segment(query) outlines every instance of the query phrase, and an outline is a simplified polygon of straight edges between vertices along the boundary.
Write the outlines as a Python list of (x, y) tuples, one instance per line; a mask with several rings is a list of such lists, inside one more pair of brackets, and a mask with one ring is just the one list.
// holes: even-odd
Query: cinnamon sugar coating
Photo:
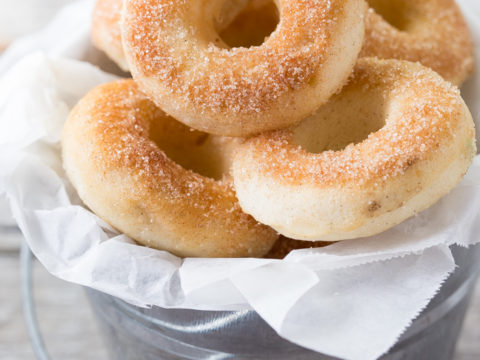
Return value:
[[(124, 80), (100, 86), (88, 93), (73, 110), (64, 128), (62, 140), (62, 151), (65, 171), (84, 203), (103, 219), (141, 244), (170, 252), (182, 257), (261, 257), (270, 250), (278, 236), (272, 229), (260, 224), (241, 210), (229, 179), (221, 176), (229, 166), (227, 157), (234, 139), (216, 137), (190, 129), (167, 116), (140, 92), (133, 80)], [(217, 180), (201, 175), (198, 170), (221, 179)], [(187, 170), (173, 159), (195, 170)], [(211, 168), (219, 164), (223, 169)]]
[(364, 0), (276, 0), (280, 15), (280, 21), (275, 31), (259, 46), (230, 48), (223, 42), (215, 28), (214, 20), (221, 9), (223, 0), (127, 0), (125, 4), (122, 29), (125, 53), (133, 76), (147, 95), (161, 108), (187, 125), (200, 130), (219, 135), (242, 136), (287, 126), (297, 122), (314, 111), (342, 86), (352, 69), (363, 41), (365, 4)]
[(374, 56), (385, 59), (401, 59), (415, 62), (417, 61), (437, 72), (447, 80), (460, 86), (473, 71), (474, 65), (472, 40), (466, 23), (459, 8), (454, 0), (367, 0), (371, 6), (366, 17), (366, 28), (365, 41), (360, 56)]
[(456, 87), (445, 81), (431, 70), (418, 64), (394, 60), (383, 61), (373, 58), (360, 59), (348, 85), (315, 114), (295, 127), (263, 134), (251, 138), (241, 145), (234, 158), (233, 173), (235, 186), (242, 208), (260, 221), (271, 226), (284, 235), (295, 239), (310, 240), (338, 240), (373, 235), (389, 228), (431, 205), (448, 192), (464, 175), (476, 152), (473, 120)]

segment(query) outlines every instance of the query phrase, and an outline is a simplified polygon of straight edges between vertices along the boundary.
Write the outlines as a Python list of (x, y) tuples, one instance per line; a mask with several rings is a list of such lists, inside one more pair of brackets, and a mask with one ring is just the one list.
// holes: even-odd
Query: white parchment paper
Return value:
[[(119, 234), (83, 206), (64, 174), (61, 165), (59, 140), (62, 127), (71, 108), (90, 88), (116, 78), (85, 62), (71, 59), (88, 60), (105, 68), (112, 67), (103, 57), (88, 55), (94, 53), (88, 39), (88, 22), (92, 2), (82, 1), (68, 7), (42, 32), (15, 44), (0, 61), (0, 195), (7, 197), (14, 216), (34, 253), (52, 274), (68, 281), (88, 286), (119, 297), (135, 305), (217, 310), (254, 309), (282, 336), (305, 347), (340, 358), (356, 360), (374, 360), (387, 351), (434, 295), (455, 266), (449, 247), (452, 243), (467, 246), (480, 241), (480, 158), (475, 159), (474, 164), (461, 184), (432, 208), (388, 231), (374, 237), (339, 243), (324, 248), (293, 251), (285, 260), (249, 259), (180, 259), (168, 253), (138, 246), (125, 235)], [(477, 53), (480, 48), (480, 2), (463, 0), (462, 3), (475, 36)], [(478, 101), (480, 82), (477, 74), (466, 86), (464, 94), (477, 120), (480, 116)], [(31, 54), (19, 60), (24, 55), (39, 49), (44, 51)], [(81, 19), (75, 32), (74, 19)]]
[(39, 30), (48, 23), (50, 19), (54, 16), (59, 9), (72, 0), (18, 0), (14, 1), (10, 0), (0, 0), (0, 47), (7, 46), (14, 40), (18, 38)]

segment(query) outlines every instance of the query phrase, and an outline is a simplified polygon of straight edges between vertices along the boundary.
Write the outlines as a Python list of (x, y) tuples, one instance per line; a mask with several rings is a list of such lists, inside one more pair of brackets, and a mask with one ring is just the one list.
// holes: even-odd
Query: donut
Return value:
[(330, 242), (324, 242), (318, 241), (314, 242), (310, 241), (304, 241), (296, 240), (280, 236), (272, 248), (266, 256), (265, 254), (265, 258), (276, 259), (284, 259), (291, 251), (295, 250), (313, 248), (323, 247), (333, 244)]
[(259, 221), (272, 227), (281, 234), (294, 239), (335, 241), (370, 236), (386, 230), (432, 205), (454, 187), (466, 172), (476, 152), (474, 125), (471, 116), (456, 87), (431, 70), (419, 64), (398, 60), (381, 60), (374, 58), (364, 58), (359, 60), (348, 84), (314, 115), (306, 119), (296, 126), (251, 137), (237, 148), (233, 160), (232, 171), (236, 193), (243, 210)]
[(262, 45), (247, 47), (229, 47), (221, 38), (215, 26), (215, 21), (224, 4), (223, 0), (202, 1), (196, 0), (171, 1), (167, 0), (126, 0), (123, 13), (122, 36), (125, 54), (133, 77), (148, 97), (167, 113), (190, 127), (213, 134), (233, 136), (244, 136), (291, 125), (311, 114), (342, 86), (352, 71), (363, 42), (366, 4), (363, 0), (278, 0), (274, 2), (279, 11), (279, 24)]
[(257, 222), (250, 216), (242, 212), (235, 195), (232, 184), (223, 174), (228, 170), (230, 154), (239, 140), (213, 136), (193, 130), (174, 120), (159, 109), (139, 91), (133, 80), (122, 80), (97, 87), (88, 93), (73, 109), (64, 127), (62, 135), (62, 151), (64, 168), (68, 177), (86, 206), (112, 226), (146, 246), (164, 250), (181, 257), (260, 257), (268, 253), (278, 236), (275, 231)]
[(122, 42), (120, 22), (121, 20), (121, 12), (123, 5), (123, 0), (97, 0), (92, 15), (92, 20), (91, 35), (93, 44), (99, 49), (106, 53), (108, 57), (112, 60), (124, 71), (128, 72), (129, 68), (125, 58)]
[(401, 59), (420, 63), (433, 69), (447, 80), (457, 85), (461, 85), (472, 72), (474, 67), (473, 50), (472, 42), (468, 28), (460, 10), (454, 0), (367, 0), (370, 6), (366, 19), (365, 41), (360, 56), (374, 56), (385, 59)]

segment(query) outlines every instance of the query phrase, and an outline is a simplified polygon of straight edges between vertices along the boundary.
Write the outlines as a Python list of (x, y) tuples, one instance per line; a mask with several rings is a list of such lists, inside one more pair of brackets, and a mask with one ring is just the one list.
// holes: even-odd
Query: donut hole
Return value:
[(410, 29), (414, 23), (414, 20), (418, 15), (410, 4), (409, 6), (409, 1), (401, 0), (367, 0), (368, 3), (375, 11), (379, 15), (392, 26), (401, 31), (406, 31)]
[(385, 121), (387, 114), (387, 107), (382, 95), (378, 93), (373, 89), (364, 91), (360, 91), (356, 88), (343, 90), (341, 96), (337, 95), (332, 99), (315, 114), (301, 122), (295, 129), (293, 135), (293, 139), (295, 144), (299, 145), (308, 152), (317, 154), (328, 150), (337, 151), (341, 151), (351, 144), (357, 144), (367, 139), (370, 134), (376, 132), (385, 126)]
[(191, 170), (203, 176), (218, 180), (222, 179), (225, 175), (229, 173), (230, 165), (230, 154), (233, 150), (233, 145), (236, 140), (225, 137), (214, 136), (203, 132), (192, 129), (171, 118), (166, 119), (160, 119), (151, 123), (149, 131), (149, 137), (169, 158), (187, 170)]
[(223, 6), (220, 15), (214, 21), (215, 29), (223, 42), (230, 48), (258, 46), (264, 43), (266, 39), (276, 28), (279, 22), (279, 11), (274, 1), (264, 1), (246, 0), (242, 1), (236, 0), (228, 0)]

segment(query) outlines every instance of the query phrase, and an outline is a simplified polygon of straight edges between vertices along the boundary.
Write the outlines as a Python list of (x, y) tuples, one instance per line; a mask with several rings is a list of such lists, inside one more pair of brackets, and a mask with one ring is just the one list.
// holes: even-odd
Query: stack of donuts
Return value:
[(93, 16), (92, 42), (133, 77), (96, 87), (74, 107), (63, 129), (62, 150), (65, 172), (85, 204), (102, 219), (143, 245), (163, 250), (182, 257), (283, 257), (292, 249), (324, 245), (330, 242), (370, 236), (384, 231), (434, 204), (462, 179), (476, 153), (473, 120), (457, 89), (473, 71), (472, 42), (462, 14), (453, 0), (270, 0), (98, 0)]

